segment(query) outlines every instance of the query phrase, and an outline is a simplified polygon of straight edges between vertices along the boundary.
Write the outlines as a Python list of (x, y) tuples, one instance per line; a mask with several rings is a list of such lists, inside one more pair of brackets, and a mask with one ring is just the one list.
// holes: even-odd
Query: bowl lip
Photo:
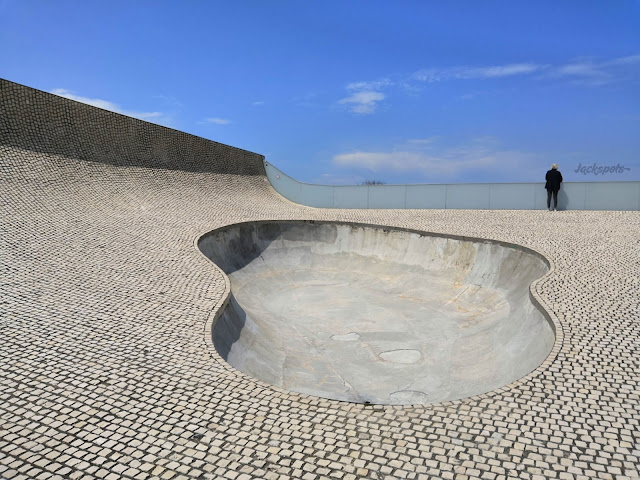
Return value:
[[(471, 403), (494, 400), (494, 397), (507, 396), (515, 389), (524, 385), (550, 369), (564, 345), (564, 333), (562, 323), (539, 292), (539, 286), (547, 279), (554, 275), (556, 269), (555, 262), (544, 254), (530, 247), (515, 243), (483, 237), (477, 237), (386, 225), (338, 220), (284, 219), (261, 219), (229, 223), (195, 236), (193, 240), (193, 246), (205, 260), (217, 270), (224, 282), (224, 292), (211, 309), (203, 326), (204, 343), (211, 358), (238, 380), (249, 383), (256, 397), (276, 398), (318, 409), (346, 407), (381, 410), (390, 412), (456, 407)], [(213, 340), (213, 330), (217, 321), (226, 309), (231, 297), (231, 286), (229, 278), (223, 270), (203, 253), (199, 245), (208, 238), (232, 228), (275, 223), (286, 224), (334, 225), (383, 230), (385, 232), (404, 232), (418, 235), (422, 237), (432, 237), (484, 244), (493, 244), (531, 254), (540, 259), (547, 266), (548, 271), (529, 285), (529, 297), (533, 304), (548, 322), (554, 334), (554, 342), (548, 355), (535, 369), (510, 383), (489, 391), (458, 399), (444, 401), (413, 404), (397, 404), (363, 403), (301, 393), (279, 387), (253, 377), (232, 366), (221, 357), (215, 348)]]

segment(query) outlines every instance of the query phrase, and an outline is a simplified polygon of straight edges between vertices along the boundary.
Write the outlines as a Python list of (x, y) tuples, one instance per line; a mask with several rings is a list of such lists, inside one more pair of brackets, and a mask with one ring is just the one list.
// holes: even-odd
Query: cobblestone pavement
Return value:
[[(322, 210), (295, 205), (278, 196), (266, 182), (260, 156), (80, 104), (0, 80), (0, 478), (11, 479), (251, 479), (392, 479), (437, 478), (618, 479), (639, 477), (640, 367), (640, 212)], [(289, 393), (252, 379), (228, 366), (211, 347), (210, 326), (227, 293), (226, 278), (195, 248), (195, 240), (208, 231), (230, 223), (267, 219), (313, 219), (353, 221), (500, 240), (533, 248), (550, 259), (552, 271), (532, 286), (533, 293), (560, 328), (553, 352), (541, 367), (513, 384), (493, 392), (455, 402), (409, 407), (373, 406), (346, 403)]]

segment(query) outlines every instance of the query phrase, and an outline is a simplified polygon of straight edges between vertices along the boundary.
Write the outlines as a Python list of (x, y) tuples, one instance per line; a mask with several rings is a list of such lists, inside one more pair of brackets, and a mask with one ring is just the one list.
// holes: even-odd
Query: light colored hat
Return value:
[(557, 171), (558, 165), (557, 163), (553, 163), (551, 167), (552, 169), (556, 169)]

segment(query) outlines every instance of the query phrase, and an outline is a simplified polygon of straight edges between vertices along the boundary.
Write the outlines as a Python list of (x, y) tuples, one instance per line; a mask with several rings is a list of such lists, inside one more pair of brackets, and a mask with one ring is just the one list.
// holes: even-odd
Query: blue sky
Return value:
[[(517, 182), (539, 181), (552, 162), (558, 163), (566, 181), (640, 180), (640, 0), (578, 1), (300, 1), (60, 1), (0, 0), (0, 77), (266, 155), (267, 160), (298, 180), (317, 183), (352, 184), (374, 179), (392, 183)], [(579, 166), (621, 164), (623, 173), (602, 175), (576, 173)]]

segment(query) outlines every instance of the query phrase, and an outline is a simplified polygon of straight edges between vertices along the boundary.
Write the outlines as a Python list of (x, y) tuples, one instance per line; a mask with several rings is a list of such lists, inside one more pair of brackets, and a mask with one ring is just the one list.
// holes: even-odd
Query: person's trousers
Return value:
[(557, 208), (558, 200), (557, 201), (558, 195), (558, 191), (547, 190), (547, 208), (551, 208), (551, 198), (553, 193), (554, 207), (555, 210)]

